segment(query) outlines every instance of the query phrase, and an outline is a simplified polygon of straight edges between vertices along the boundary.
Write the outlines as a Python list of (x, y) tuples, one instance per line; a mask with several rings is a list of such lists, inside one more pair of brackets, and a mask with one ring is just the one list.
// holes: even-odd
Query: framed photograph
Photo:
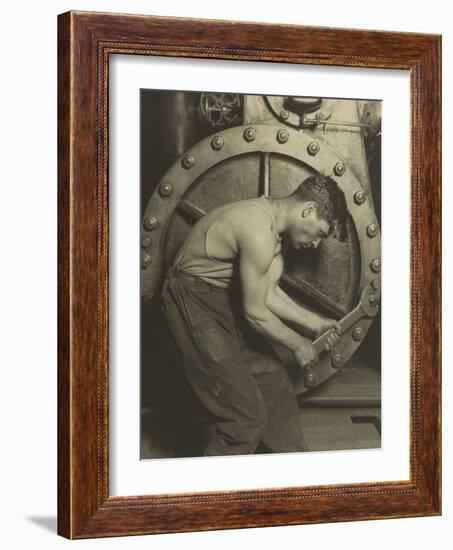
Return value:
[(80, 12), (59, 15), (58, 195), (59, 213), (58, 532), (66, 538), (81, 538), (434, 515), (441, 514), (440, 233), (441, 191), (440, 78), (441, 38), (436, 35)]

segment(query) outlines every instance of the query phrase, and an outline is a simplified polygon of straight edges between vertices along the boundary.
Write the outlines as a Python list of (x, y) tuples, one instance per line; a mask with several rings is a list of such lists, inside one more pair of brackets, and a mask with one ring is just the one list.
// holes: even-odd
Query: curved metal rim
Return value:
[[(162, 275), (161, 262), (152, 260), (162, 257), (166, 232), (172, 213), (184, 194), (195, 181), (213, 166), (225, 160), (248, 153), (275, 153), (287, 156), (300, 161), (321, 174), (332, 177), (344, 192), (348, 208), (356, 229), (360, 247), (361, 269), (359, 292), (379, 277), (379, 273), (372, 269), (372, 261), (380, 258), (380, 234), (379, 225), (373, 209), (365, 191), (344, 160), (324, 142), (283, 125), (253, 124), (254, 138), (249, 141), (244, 137), (244, 126), (227, 129), (210, 136), (199, 142), (172, 165), (160, 181), (147, 206), (142, 225), (142, 238), (149, 236), (154, 242), (146, 252), (149, 257), (142, 271), (142, 295), (146, 301), (152, 299)], [(311, 372), (316, 373), (316, 386), (339, 370), (331, 365), (332, 352), (326, 352)], [(361, 343), (352, 338), (353, 327), (342, 335), (335, 352), (343, 354), (343, 365)], [(363, 319), (360, 323), (365, 337), (373, 319)], [(223, 140), (223, 145), (219, 150), (212, 147), (212, 140), (219, 135)], [(295, 382), (295, 389), (299, 394), (307, 390), (302, 379)], [(288, 131), (288, 139), (283, 144), (277, 137), (280, 130)], [(152, 217), (156, 218), (157, 226), (153, 229), (147, 229), (146, 220)], [(364, 192), (367, 198), (361, 203), (355, 201), (354, 196), (357, 192)], [(314, 142), (319, 145), (319, 151), (314, 155), (309, 153), (309, 145)], [(368, 233), (370, 224), (377, 228), (376, 234), (370, 237)], [(168, 190), (168, 185), (172, 186), (170, 193), (160, 194), (158, 189)], [(193, 157), (193, 163), (184, 163), (184, 159), (189, 156)], [(340, 176), (338, 168), (345, 167), (344, 173)], [(375, 293), (378, 301), (380, 296), (379, 288)]]

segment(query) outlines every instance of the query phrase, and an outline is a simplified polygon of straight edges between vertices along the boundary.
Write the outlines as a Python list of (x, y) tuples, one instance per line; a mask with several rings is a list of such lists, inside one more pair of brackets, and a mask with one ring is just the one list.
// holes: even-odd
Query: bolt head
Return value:
[(183, 167), (187, 169), (188, 169), (192, 168), (195, 164), (195, 159), (192, 154), (191, 156), (190, 154), (183, 157), (182, 162)]
[(280, 114), (281, 118), (285, 120), (287, 120), (289, 116), (289, 115), (288, 111), (284, 110), (282, 110)]
[(161, 196), (169, 196), (172, 192), (172, 187), (169, 183), (165, 183), (161, 185), (159, 189), (159, 194), (160, 192)]
[(332, 356), (331, 361), (332, 367), (337, 369), (341, 367), (343, 363), (343, 358), (341, 354), (339, 353), (337, 353)]
[(367, 228), (367, 233), (368, 237), (372, 238), (376, 236), (378, 232), (378, 228), (376, 224), (372, 223), (373, 224), (369, 224)]
[(150, 264), (151, 262), (151, 258), (149, 254), (143, 254), (142, 256), (142, 260), (141, 264), (143, 269), (147, 268)]
[(371, 261), (370, 266), (373, 272), (377, 273), (380, 272), (381, 268), (381, 264), (380, 259), (376, 258)]
[(360, 341), (363, 337), (363, 331), (362, 327), (358, 326), (353, 329), (352, 336), (355, 341)]
[(212, 148), (215, 150), (219, 150), (223, 147), (224, 143), (224, 140), (222, 136), (216, 136), (212, 139), (211, 144)]
[(356, 203), (356, 204), (360, 205), (364, 203), (366, 199), (366, 195), (364, 191), (357, 191), (354, 195), (354, 200)]
[(148, 230), (153, 230), (157, 227), (158, 223), (157, 219), (154, 217), (149, 217), (144, 220), (144, 227)]
[(283, 130), (279, 130), (277, 134), (277, 141), (280, 143), (285, 143), (288, 141), (289, 137), (289, 133), (285, 130), (281, 129)]
[(307, 149), (308, 153), (313, 156), (317, 155), (320, 149), (320, 147), (319, 143), (315, 142), (311, 142), (308, 146)]
[(377, 296), (373, 295), (370, 295), (369, 298), (369, 302), (370, 306), (374, 307), (378, 305), (378, 301)]
[(337, 162), (334, 167), (334, 172), (337, 176), (341, 176), (345, 173), (346, 169), (346, 167), (344, 163), (340, 161), (341, 162)]
[(317, 385), (317, 377), (313, 373), (309, 373), (307, 374), (306, 374), (304, 379), (304, 383), (307, 388), (311, 388)]
[(152, 240), (150, 236), (144, 236), (142, 240), (142, 247), (145, 249), (152, 245)]
[(370, 284), (373, 289), (377, 291), (378, 290), (380, 289), (380, 283), (379, 279), (373, 279)]
[(243, 136), (246, 141), (250, 142), (254, 140), (256, 136), (256, 133), (254, 129), (250, 127), (244, 130), (244, 132)]

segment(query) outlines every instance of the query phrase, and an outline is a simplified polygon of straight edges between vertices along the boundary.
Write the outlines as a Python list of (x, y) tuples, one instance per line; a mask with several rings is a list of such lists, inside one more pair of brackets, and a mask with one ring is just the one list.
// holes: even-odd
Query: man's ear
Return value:
[(318, 203), (314, 201), (309, 201), (304, 207), (302, 211), (302, 217), (307, 217), (312, 212), (317, 210), (318, 208)]

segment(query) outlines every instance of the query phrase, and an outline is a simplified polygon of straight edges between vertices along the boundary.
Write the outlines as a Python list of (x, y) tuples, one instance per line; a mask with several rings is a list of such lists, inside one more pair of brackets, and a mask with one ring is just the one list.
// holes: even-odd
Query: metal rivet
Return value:
[(377, 306), (378, 302), (377, 296), (373, 295), (370, 295), (369, 298), (369, 302), (370, 306), (374, 307)]
[(380, 287), (380, 281), (377, 279), (373, 279), (370, 284), (373, 289), (377, 291)]
[(288, 119), (289, 115), (288, 111), (284, 110), (282, 110), (280, 114), (281, 118), (285, 120)]
[(151, 258), (149, 254), (143, 254), (142, 257), (142, 264), (141, 262), (142, 268), (146, 268), (151, 262)]
[(352, 336), (355, 341), (360, 341), (363, 337), (363, 331), (362, 327), (358, 326), (353, 329)]
[(277, 134), (277, 141), (280, 143), (285, 143), (288, 141), (289, 137), (289, 133), (285, 130), (279, 130)]
[(187, 155), (182, 159), (182, 164), (184, 168), (188, 169), (192, 168), (195, 164), (195, 158), (191, 154)]
[(307, 388), (311, 388), (317, 385), (317, 377), (312, 373), (307, 373), (304, 379), (304, 383)]
[(377, 258), (376, 258), (371, 261), (370, 266), (373, 272), (377, 273), (380, 271), (381, 267), (381, 263), (379, 259)]
[(315, 142), (311, 142), (308, 146), (307, 149), (309, 154), (313, 156), (314, 156), (319, 152), (320, 148), (320, 147), (319, 143)]
[(172, 187), (169, 183), (165, 183), (161, 185), (159, 189), (159, 193), (163, 196), (167, 196), (171, 194), (172, 192)]
[(211, 145), (214, 150), (219, 150), (223, 147), (224, 143), (224, 140), (222, 136), (215, 136), (211, 141)]
[(158, 223), (157, 219), (154, 217), (149, 217), (144, 220), (144, 227), (149, 230), (153, 230), (157, 227)]
[(334, 354), (331, 359), (332, 368), (333, 367), (337, 369), (341, 367), (343, 363), (343, 358), (341, 354), (340, 353)]
[(144, 236), (142, 240), (142, 247), (146, 249), (147, 248), (152, 245), (152, 240), (150, 236)]
[(354, 195), (354, 201), (359, 205), (364, 203), (366, 199), (366, 195), (364, 191), (357, 191)]
[(376, 224), (372, 223), (373, 224), (369, 224), (367, 228), (367, 235), (371, 238), (376, 236), (378, 232), (378, 228)]
[(346, 167), (344, 163), (340, 161), (341, 162), (337, 162), (334, 167), (334, 172), (337, 176), (341, 176), (345, 173), (346, 169)]
[(250, 142), (254, 140), (256, 136), (256, 133), (254, 129), (250, 127), (244, 130), (244, 132), (243, 136), (246, 141)]

